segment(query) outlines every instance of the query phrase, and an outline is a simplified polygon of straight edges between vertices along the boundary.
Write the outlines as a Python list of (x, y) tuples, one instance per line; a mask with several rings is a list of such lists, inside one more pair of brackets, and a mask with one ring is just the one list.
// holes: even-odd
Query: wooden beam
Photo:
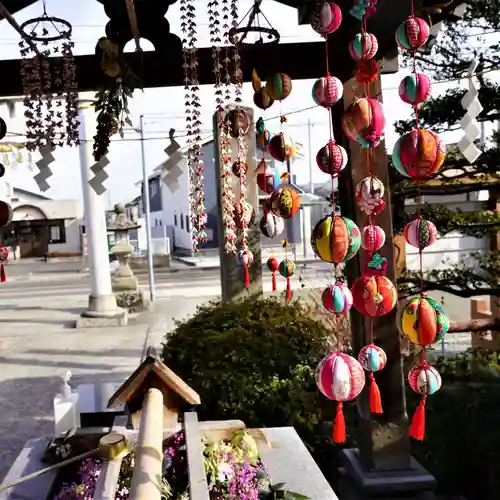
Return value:
[[(360, 420), (358, 438), (361, 462), (369, 469), (400, 470), (410, 467), (410, 449), (408, 436), (400, 337), (396, 324), (396, 308), (389, 314), (374, 320), (375, 342), (386, 352), (388, 361), (386, 367), (376, 375), (381, 392), (384, 414), (374, 417), (369, 410), (369, 392), (365, 389), (357, 400)], [(341, 212), (355, 221), (360, 228), (368, 223), (366, 215), (360, 211), (355, 200), (355, 188), (358, 182), (367, 175), (366, 154), (357, 143), (347, 142), (340, 126), (340, 120), (343, 110), (340, 105), (333, 108), (333, 118), (337, 141), (347, 148), (349, 159), (349, 166), (342, 173), (339, 179), (339, 193)], [(380, 253), (388, 259), (387, 277), (396, 284), (396, 269), (392, 235), (393, 233), (387, 157), (384, 141), (373, 152), (371, 169), (374, 175), (382, 181), (386, 188), (386, 208), (376, 218), (376, 224), (383, 228), (387, 236), (385, 244)], [(368, 319), (353, 309), (351, 313), (351, 325), (353, 349), (356, 355), (362, 347), (370, 342), (370, 329)], [(350, 260), (346, 267), (346, 273), (349, 285), (363, 273), (361, 264), (364, 260), (364, 254), (361, 250), (356, 259)], [(344, 84), (344, 107), (348, 106), (356, 95), (356, 89), (362, 90), (354, 79)], [(380, 78), (373, 86), (372, 95), (378, 95), (380, 91)]]

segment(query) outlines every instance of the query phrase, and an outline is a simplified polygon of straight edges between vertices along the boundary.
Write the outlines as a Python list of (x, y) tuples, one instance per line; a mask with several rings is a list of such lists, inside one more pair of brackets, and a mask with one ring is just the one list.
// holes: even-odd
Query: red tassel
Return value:
[(250, 277), (248, 265), (244, 265), (244, 285), (245, 287), (249, 287), (250, 283)]
[(291, 283), (290, 278), (287, 278), (286, 291), (286, 300), (292, 300), (292, 298)]
[(6, 278), (4, 266), (4, 265), (3, 261), (0, 266), (1, 267), (0, 272), (0, 281), (3, 282), (1, 283), (6, 282)]
[(346, 439), (346, 434), (345, 421), (343, 411), (343, 405), (342, 401), (337, 401), (337, 410), (334, 423), (333, 435), (333, 439), (334, 443), (340, 444), (345, 443)]
[(423, 441), (425, 437), (425, 402), (426, 400), (424, 396), (421, 401), (414, 414), (412, 420), (409, 430), (409, 434), (412, 438), (416, 440)]
[(380, 390), (374, 376), (373, 371), (370, 374), (370, 392), (369, 396), (370, 410), (372, 413), (379, 414), (383, 413)]
[(276, 273), (274, 270), (272, 273), (272, 290), (274, 293), (277, 289), (276, 274)]

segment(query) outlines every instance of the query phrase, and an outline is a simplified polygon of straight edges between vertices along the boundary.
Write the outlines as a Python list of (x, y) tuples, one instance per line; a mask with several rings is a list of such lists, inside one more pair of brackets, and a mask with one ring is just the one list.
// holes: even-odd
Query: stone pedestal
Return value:
[(435, 500), (434, 490), (437, 486), (436, 479), (411, 456), (409, 467), (402, 466), (401, 469), (379, 470), (367, 470), (364, 466), (357, 449), (345, 449), (341, 456), (342, 467), (339, 471), (342, 476), (340, 483), (341, 487), (337, 492), (340, 500)]
[(111, 295), (89, 296), (89, 308), (83, 312), (76, 322), (76, 328), (96, 328), (114, 326), (126, 326), (128, 322), (128, 311), (116, 306), (118, 305), (114, 294)]

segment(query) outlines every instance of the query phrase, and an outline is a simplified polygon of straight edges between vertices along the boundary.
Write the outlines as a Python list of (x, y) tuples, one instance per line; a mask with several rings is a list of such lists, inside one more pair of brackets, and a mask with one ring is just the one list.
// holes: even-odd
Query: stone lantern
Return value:
[(112, 278), (112, 290), (116, 297), (117, 305), (131, 312), (140, 312), (149, 309), (149, 300), (139, 288), (138, 280), (134, 275), (132, 270), (129, 265), (130, 258), (133, 248), (129, 243), (128, 236), (129, 231), (140, 227), (137, 223), (127, 218), (125, 206), (117, 204), (107, 220), (107, 230), (115, 233), (115, 244), (109, 251), (116, 256), (119, 265)]

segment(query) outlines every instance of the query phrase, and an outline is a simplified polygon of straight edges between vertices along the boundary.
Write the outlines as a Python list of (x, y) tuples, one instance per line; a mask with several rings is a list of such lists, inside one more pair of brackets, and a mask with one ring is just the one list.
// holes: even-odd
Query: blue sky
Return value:
[[(166, 147), (168, 130), (173, 126), (181, 136), (185, 133), (183, 88), (167, 88), (163, 89), (148, 89), (143, 93), (138, 90), (130, 106), (134, 125), (138, 124), (140, 113), (145, 114), (146, 155), (148, 172), (152, 172), (165, 156), (162, 150)], [(112, 164), (106, 169), (110, 176), (106, 184), (108, 192), (104, 195), (108, 204), (128, 201), (140, 193), (135, 184), (141, 177), (141, 152), (137, 134), (127, 131), (126, 140), (112, 142), (109, 158)], [(64, 0), (46, 0), (48, 13), (68, 20), (73, 26), (75, 54), (92, 54), (99, 37), (104, 36), (104, 27), (108, 20), (100, 3), (88, 1)], [(304, 144), (305, 158), (296, 162), (293, 168), (300, 184), (309, 182), (309, 147), (313, 161), (316, 153), (328, 140), (328, 114), (323, 108), (316, 108), (307, 111), (297, 112), (289, 115), (286, 127), (295, 140)], [(51, 165), (54, 174), (49, 180), (51, 188), (45, 195), (60, 199), (81, 199), (81, 182), (77, 150), (65, 147), (55, 153), (56, 162)], [(263, 11), (273, 26), (281, 33), (282, 43), (316, 41), (321, 38), (308, 26), (297, 26), (297, 10), (267, 0), (262, 3)], [(387, 123), (386, 134), (387, 146), (390, 150), (397, 138), (392, 125), (396, 120), (411, 117), (411, 108), (399, 99), (397, 90), (400, 80), (408, 72), (402, 71), (397, 74), (384, 76), (382, 81)], [(294, 81), (293, 92), (283, 103), (284, 114), (314, 106), (311, 96), (312, 80)], [(19, 35), (3, 20), (0, 24), (0, 59), (13, 59), (19, 57), (18, 47)], [(33, 176), (36, 172), (23, 164), (10, 168), (9, 177), (14, 186), (38, 192)], [(210, 132), (214, 101), (213, 86), (201, 87), (203, 130), (207, 136)], [(208, 27), (206, 20), (206, 0), (198, 0), (200, 17), (199, 30), (200, 46), (209, 46)], [(37, 3), (15, 15), (19, 24), (42, 13), (42, 2)], [(180, 6), (178, 1), (169, 11), (167, 15), (173, 33), (180, 34)], [(18, 118), (6, 121), (10, 131), (23, 132), (22, 105), (17, 110)], [(244, 84), (244, 104), (252, 105), (251, 84)], [(279, 106), (275, 105), (264, 113), (264, 118), (274, 117), (280, 113)], [(254, 0), (240, 0), (240, 14), (244, 15)], [(313, 164), (314, 182), (320, 182), (327, 179)], [(433, 96), (442, 92), (453, 84), (434, 85)], [(279, 127), (279, 119), (267, 122), (271, 130)], [(308, 144), (308, 122), (312, 123), (311, 144)], [(168, 59), (160, 70), (168, 72)], [(456, 140), (456, 134), (452, 135), (448, 140)], [(6, 113), (0, 109), (0, 114), (5, 117)], [(14, 141), (23, 141), (21, 136)]]

